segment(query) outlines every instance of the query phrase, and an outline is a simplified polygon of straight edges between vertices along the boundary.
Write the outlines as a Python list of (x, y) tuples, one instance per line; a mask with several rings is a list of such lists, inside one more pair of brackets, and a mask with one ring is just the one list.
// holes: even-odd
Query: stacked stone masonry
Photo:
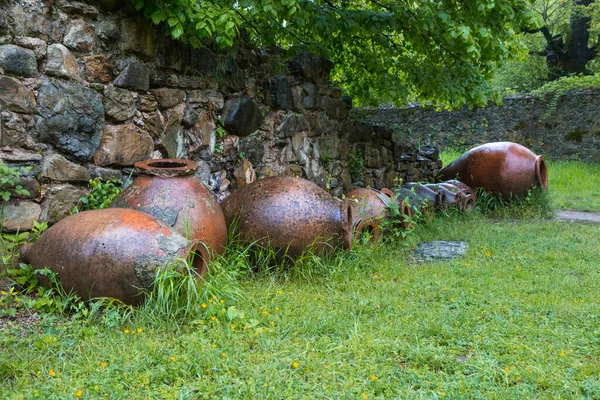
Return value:
[(0, 157), (4, 164), (15, 167), (33, 167), (21, 183), (32, 195), (12, 198), (4, 207), (4, 231), (29, 230), (35, 221), (55, 222), (68, 215), (86, 193), (90, 178), (131, 179), (133, 163), (150, 158), (187, 158), (199, 161), (198, 175), (220, 200), (237, 188), (264, 176), (289, 175), (305, 177), (338, 195), (354, 185), (376, 187), (391, 186), (400, 180), (433, 180), (442, 165), (434, 148), (417, 149), (414, 145), (393, 140), (393, 130), (358, 122), (348, 116), (352, 101), (329, 83), (331, 61), (308, 53), (289, 58), (281, 49), (259, 49), (244, 44), (232, 52), (222, 53), (210, 47), (195, 49), (167, 38), (162, 30), (137, 13), (127, 1), (91, 0), (86, 3), (66, 0), (12, 0), (0, 3)]
[(447, 111), (439, 112), (430, 107), (390, 108), (351, 110), (356, 119), (394, 131), (394, 137), (398, 140), (436, 146), (441, 149), (448, 148), (463, 150), (483, 143), (499, 141), (511, 141), (519, 143), (552, 160), (583, 160), (593, 162), (600, 162), (600, 90), (569, 91), (561, 95), (554, 94), (538, 95), (518, 95), (505, 97), (502, 105), (493, 105), (472, 110), (464, 109), (451, 112)]

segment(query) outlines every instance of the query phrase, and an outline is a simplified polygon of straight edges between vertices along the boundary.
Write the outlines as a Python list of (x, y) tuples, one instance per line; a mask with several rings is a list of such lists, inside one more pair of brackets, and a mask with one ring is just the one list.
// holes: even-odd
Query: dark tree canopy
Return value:
[(242, 30), (246, 31), (251, 40), (258, 46), (274, 45), (295, 51), (306, 49), (329, 57), (335, 64), (332, 78), (360, 103), (372, 105), (382, 102), (404, 103), (411, 100), (429, 101), (438, 104), (456, 107), (466, 104), (486, 104), (488, 100), (499, 98), (489, 82), (496, 68), (504, 62), (521, 46), (517, 34), (520, 29), (538, 30), (541, 25), (539, 15), (533, 11), (529, 0), (419, 0), (413, 1), (381, 0), (148, 0), (132, 0), (138, 10), (142, 10), (155, 23), (165, 23), (168, 33), (173, 37), (197, 47), (206, 40), (212, 40), (224, 47), (234, 46)]

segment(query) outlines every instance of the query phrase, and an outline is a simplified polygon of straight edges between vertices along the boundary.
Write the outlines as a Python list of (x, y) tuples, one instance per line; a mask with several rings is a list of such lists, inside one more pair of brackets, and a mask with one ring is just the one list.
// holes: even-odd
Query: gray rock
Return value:
[(276, 109), (290, 110), (292, 104), (292, 98), (293, 98), (291, 85), (289, 77), (284, 76), (276, 76), (269, 79), (264, 84), (266, 104)]
[(154, 96), (150, 95), (138, 95), (138, 109), (143, 112), (149, 112), (154, 111), (157, 109), (158, 105)]
[(156, 100), (162, 109), (167, 109), (185, 101), (186, 97), (185, 91), (177, 89), (161, 88), (152, 90), (152, 94), (155, 96)]
[(288, 138), (292, 137), (299, 132), (303, 132), (308, 131), (308, 123), (303, 115), (287, 114), (284, 119), (277, 131), (277, 135), (281, 137)]
[(33, 92), (21, 84), (19, 80), (5, 76), (1, 76), (0, 79), (0, 106), (9, 110), (21, 113), (33, 114), (36, 110), (36, 101)]
[(150, 158), (154, 146), (154, 142), (151, 136), (133, 124), (127, 124), (125, 125), (105, 125), (100, 144), (94, 156), (93, 163), (99, 166), (107, 166), (111, 165), (122, 166), (128, 166), (132, 165), (136, 162)]
[(41, 177), (53, 180), (66, 182), (75, 181), (81, 181), (86, 182), (90, 179), (90, 175), (87, 169), (80, 165), (71, 162), (61, 155), (57, 154), (49, 154), (44, 157), (42, 168)]
[(415, 261), (419, 263), (450, 260), (464, 256), (469, 246), (467, 242), (441, 241), (436, 241), (430, 242), (421, 243), (415, 251), (414, 256)]
[(182, 123), (186, 128), (190, 128), (192, 127), (198, 122), (199, 118), (199, 114), (193, 107), (189, 106), (187, 106), (184, 112), (183, 116)]
[(20, 201), (18, 202), (11, 202), (6, 204), (3, 211), (2, 230), (5, 232), (20, 232), (30, 230), (35, 222), (39, 221), (42, 211), (40, 205), (31, 201)]
[(69, 216), (74, 207), (78, 204), (79, 200), (87, 193), (84, 190), (70, 184), (64, 183), (59, 184), (54, 184), (46, 189), (46, 199), (44, 203), (45, 219), (49, 224), (53, 224), (66, 217)]
[(182, 158), (187, 152), (187, 146), (184, 139), (182, 121), (185, 108), (185, 104), (180, 104), (180, 105), (171, 109), (167, 113), (167, 122), (164, 136), (162, 137), (161, 144), (166, 154), (170, 158)]
[(143, 120), (145, 129), (153, 138), (157, 139), (161, 137), (164, 131), (165, 125), (165, 120), (162, 114), (158, 111), (154, 111), (152, 112), (146, 112), (142, 113)]
[(265, 154), (265, 141), (261, 139), (258, 135), (253, 134), (253, 135), (248, 136), (240, 139), (239, 147), (239, 151), (244, 153), (247, 159), (249, 159), (252, 164), (256, 166), (262, 163), (263, 158)]
[(79, 67), (76, 59), (70, 51), (62, 44), (53, 44), (48, 47), (47, 61), (45, 69), (46, 74), (57, 77), (68, 78), (75, 80), (81, 80), (81, 75)]
[(63, 43), (68, 47), (75, 50), (83, 52), (90, 52), (94, 47), (96, 39), (96, 33), (94, 27), (90, 24), (83, 20), (73, 20), (70, 28), (63, 40)]
[(326, 112), (327, 116), (334, 119), (345, 119), (348, 115), (348, 111), (346, 107), (346, 103), (342, 100), (326, 96), (322, 96), (321, 99), (321, 105), (322, 109)]
[(112, 86), (106, 86), (104, 91), (103, 104), (106, 115), (115, 121), (121, 122), (130, 119), (136, 113), (136, 102), (130, 91), (124, 89), (120, 89)]
[(4, 147), (0, 149), (0, 159), (2, 162), (13, 163), (20, 163), (37, 162), (42, 160), (42, 155), (38, 152), (29, 151), (17, 148)]
[(223, 114), (223, 120), (225, 129), (238, 136), (246, 136), (259, 129), (263, 121), (263, 117), (256, 103), (252, 99), (245, 97), (228, 100), (225, 104)]
[(308, 109), (316, 109), (320, 107), (320, 97), (319, 93), (318, 88), (315, 84), (309, 82), (305, 82), (302, 87), (303, 89), (303, 106)]
[(99, 167), (91, 164), (90, 170), (90, 174), (92, 178), (99, 178), (103, 180), (123, 180), (123, 173), (119, 170)]
[(225, 81), (226, 86), (232, 90), (238, 92), (245, 88), (245, 79), (243, 71), (239, 67), (232, 56), (230, 56), (225, 59), (223, 71), (223, 77)]
[(136, 60), (131, 60), (126, 67), (116, 79), (114, 84), (119, 87), (135, 90), (147, 91), (149, 89), (150, 81), (150, 70), (143, 64)]
[(205, 93), (203, 90), (191, 90), (188, 94), (188, 101), (191, 103), (197, 103), (206, 104), (209, 102), (209, 98)]
[(330, 72), (333, 67), (333, 63), (325, 57), (314, 55), (304, 52), (294, 57), (290, 65), (292, 72), (301, 76), (302, 77), (307, 79), (311, 82), (318, 84), (329, 84)]
[(15, 44), (33, 50), (37, 60), (39, 60), (45, 57), (47, 53), (47, 43), (43, 40), (38, 38), (22, 36), (17, 36), (14, 40)]
[(156, 68), (169, 69), (176, 71), (182, 71), (184, 67), (190, 63), (190, 56), (188, 46), (181, 42), (173, 40), (169, 38), (162, 38), (159, 42), (158, 40), (155, 61)]
[(117, 26), (112, 20), (104, 20), (99, 22), (96, 26), (96, 32), (97, 36), (104, 40), (109, 41), (113, 41), (119, 38), (120, 36), (119, 28)]
[(32, 77), (38, 74), (36, 56), (33, 51), (25, 48), (10, 44), (3, 45), (0, 45), (0, 67), (5, 71), (3, 72), (28, 77)]
[(209, 49), (205, 47), (201, 47), (196, 49), (192, 48), (190, 52), (190, 62), (185, 72), (192, 73), (199, 73), (205, 75), (214, 75), (217, 69), (218, 63), (218, 57)]
[(88, 160), (92, 158), (100, 142), (104, 120), (104, 111), (101, 96), (96, 92), (79, 84), (44, 78), (37, 96), (38, 112), (42, 118), (38, 119), (36, 128), (41, 140), (54, 145), (61, 151), (82, 160)]
[(202, 160), (198, 161), (198, 168), (196, 172), (195, 171), (195, 176), (199, 178), (206, 186), (209, 186), (209, 182), (211, 175), (211, 170), (210, 165), (206, 162)]
[(29, 134), (30, 130), (31, 118), (25, 114), (19, 114), (5, 110), (0, 112), (1, 145), (19, 148), (39, 150), (40, 146)]
[(90, 17), (94, 17), (98, 16), (99, 12), (97, 8), (89, 4), (84, 3), (70, 0), (60, 0), (56, 3), (60, 9), (69, 14), (86, 16)]
[(220, 110), (224, 108), (225, 100), (224, 102), (224, 97), (221, 93), (210, 90), (208, 90), (204, 93), (208, 96), (209, 101), (216, 110)]
[(141, 15), (135, 18), (128, 18), (121, 20), (121, 35), (120, 46), (124, 51), (136, 54), (144, 60), (148, 60), (154, 57), (156, 41), (156, 32), (150, 21)]

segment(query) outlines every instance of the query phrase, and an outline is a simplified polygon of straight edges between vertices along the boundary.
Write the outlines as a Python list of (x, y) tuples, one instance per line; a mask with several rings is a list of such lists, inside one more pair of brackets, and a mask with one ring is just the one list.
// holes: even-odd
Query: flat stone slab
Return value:
[(447, 261), (464, 256), (469, 246), (468, 242), (442, 241), (436, 241), (432, 242), (425, 242), (420, 244), (413, 254), (414, 262), (419, 263), (442, 261)]
[(575, 222), (592, 223), (600, 224), (600, 213), (590, 212), (572, 211), (566, 210), (556, 211), (556, 218), (561, 221)]

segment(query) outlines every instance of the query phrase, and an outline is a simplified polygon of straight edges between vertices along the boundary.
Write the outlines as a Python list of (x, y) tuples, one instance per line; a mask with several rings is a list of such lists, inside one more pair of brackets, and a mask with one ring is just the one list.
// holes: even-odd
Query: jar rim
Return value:
[(177, 159), (165, 158), (163, 159), (149, 159), (135, 163), (134, 166), (137, 172), (142, 174), (163, 177), (170, 177), (191, 175), (197, 171), (198, 167), (198, 163), (195, 161), (183, 159)]

